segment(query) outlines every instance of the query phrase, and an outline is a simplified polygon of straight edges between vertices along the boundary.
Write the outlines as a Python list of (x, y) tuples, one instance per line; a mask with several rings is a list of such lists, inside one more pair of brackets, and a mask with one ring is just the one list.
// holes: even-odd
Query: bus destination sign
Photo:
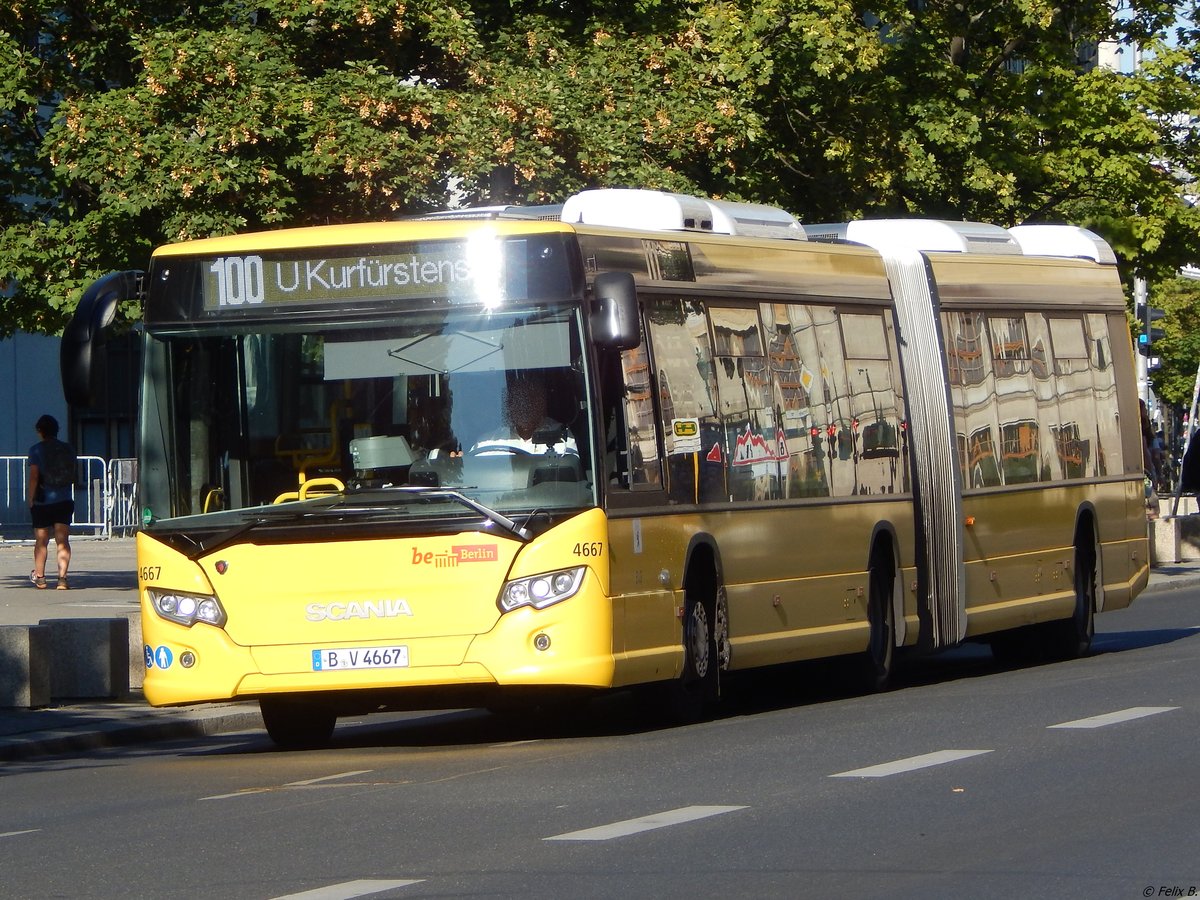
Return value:
[[(481, 282), (492, 284), (498, 294), (504, 285), (500, 247), (495, 247), (493, 253), (475, 253), (482, 248), (451, 244), (432, 250), (343, 257), (269, 258), (254, 254), (217, 257), (206, 264), (203, 281), (203, 302), (205, 311), (219, 312), (241, 310), (268, 305), (324, 305), (360, 301), (385, 301), (414, 297), (486, 300), (481, 295)], [(491, 278), (480, 279), (481, 268), (491, 271)]]

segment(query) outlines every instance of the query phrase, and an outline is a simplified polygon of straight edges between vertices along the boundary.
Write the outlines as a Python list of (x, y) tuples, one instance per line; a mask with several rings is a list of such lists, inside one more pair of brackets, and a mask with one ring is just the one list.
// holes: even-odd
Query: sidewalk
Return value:
[[(57, 701), (50, 707), (38, 709), (0, 708), (0, 764), (42, 756), (263, 727), (257, 703), (235, 702), (180, 708), (152, 709), (142, 697), (139, 683), (127, 696), (110, 701)], [(47, 565), (48, 589), (36, 590), (28, 580), (32, 565), (32, 543), (0, 543), (0, 625), (35, 625), (47, 619), (124, 617), (130, 620), (131, 643), (140, 643), (140, 623), (137, 597), (135, 541), (131, 538), (97, 539), (73, 536), (69, 591), (55, 591), (54, 547), (52, 543)], [(139, 665), (142, 656), (131, 652), (133, 665)]]
[[(263, 728), (257, 703), (242, 702), (159, 709), (150, 708), (136, 689), (129, 696), (111, 701), (64, 702), (44, 709), (0, 709), (0, 764), (43, 756), (155, 741)], [(31, 544), (0, 543), (0, 625), (35, 625), (44, 619), (129, 617), (132, 633), (140, 634), (136, 588), (135, 541), (121, 538), (108, 540), (72, 538), (71, 591), (35, 590), (29, 582), (32, 554)], [(1200, 584), (1200, 559), (1155, 567), (1147, 593)], [(52, 561), (46, 570), (54, 572)]]

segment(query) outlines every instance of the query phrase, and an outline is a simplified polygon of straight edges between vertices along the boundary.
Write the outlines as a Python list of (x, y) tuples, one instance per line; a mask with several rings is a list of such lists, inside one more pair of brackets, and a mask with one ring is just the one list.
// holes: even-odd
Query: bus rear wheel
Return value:
[(1089, 652), (1094, 636), (1094, 619), (1099, 579), (1097, 568), (1098, 555), (1093, 542), (1087, 542), (1076, 547), (1073, 577), (1075, 597), (1075, 606), (1072, 616), (1040, 626), (1040, 635), (1043, 652), (1048, 659), (1065, 660), (1081, 658)]
[(336, 713), (327, 705), (310, 699), (285, 696), (260, 698), (260, 709), (267, 732), (274, 743), (285, 749), (309, 749), (325, 745), (331, 736), (336, 723)]
[(895, 657), (895, 625), (894, 592), (897, 576), (891, 554), (883, 551), (875, 553), (869, 572), (868, 619), (870, 631), (868, 647), (857, 661), (857, 680), (863, 692), (875, 692), (884, 690), (890, 681)]

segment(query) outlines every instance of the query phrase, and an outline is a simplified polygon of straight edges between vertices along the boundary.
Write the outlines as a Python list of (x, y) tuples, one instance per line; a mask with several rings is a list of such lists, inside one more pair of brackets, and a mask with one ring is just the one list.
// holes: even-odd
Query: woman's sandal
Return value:
[(31, 570), (30, 575), (30, 582), (38, 589), (44, 589), (48, 586), (45, 577), (36, 575), (35, 571)]

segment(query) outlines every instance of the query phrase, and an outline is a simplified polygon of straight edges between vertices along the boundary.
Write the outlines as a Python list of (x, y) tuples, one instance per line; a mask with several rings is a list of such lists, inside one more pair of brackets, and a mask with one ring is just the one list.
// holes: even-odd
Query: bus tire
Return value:
[(715, 593), (689, 591), (685, 602), (683, 622), (683, 667), (679, 676), (664, 685), (663, 705), (668, 716), (678, 722), (694, 722), (702, 719), (708, 714), (719, 695), (719, 654), (715, 626), (717, 619), (717, 606)]
[(331, 707), (309, 699), (286, 696), (261, 697), (259, 703), (266, 731), (273, 742), (284, 749), (309, 749), (325, 745), (331, 736), (336, 723), (336, 714)]
[(719, 693), (719, 680), (722, 674), (730, 671), (732, 660), (732, 649), (730, 637), (728, 602), (726, 589), (722, 585), (717, 588), (714, 606), (714, 644), (716, 653), (718, 688)]
[(867, 614), (870, 630), (868, 647), (859, 657), (856, 668), (856, 679), (862, 692), (877, 692), (886, 689), (891, 678), (895, 656), (895, 618), (894, 593), (897, 576), (891, 552), (881, 546), (873, 553), (869, 573)]
[(686, 687), (705, 696), (714, 691), (718, 666), (718, 657), (714, 625), (716, 620), (715, 605), (698, 598), (689, 598), (686, 606), (683, 632), (684, 646), (684, 665), (681, 679)]
[(1075, 608), (1070, 617), (1040, 626), (1044, 655), (1053, 660), (1067, 660), (1081, 658), (1089, 653), (1094, 635), (1094, 619), (1099, 579), (1097, 562), (1098, 556), (1095, 544), (1089, 533), (1076, 542), (1074, 557), (1073, 578), (1075, 597)]

